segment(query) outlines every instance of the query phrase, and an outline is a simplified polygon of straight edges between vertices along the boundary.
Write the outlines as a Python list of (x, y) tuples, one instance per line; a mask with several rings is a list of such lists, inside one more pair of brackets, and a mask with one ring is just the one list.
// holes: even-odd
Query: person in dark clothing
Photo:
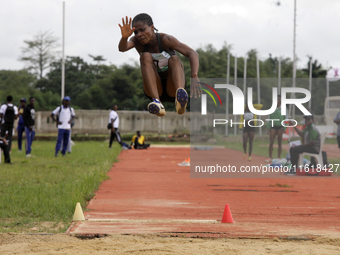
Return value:
[[(0, 137), (0, 151), (1, 149), (3, 150), (5, 159), (5, 163), (9, 163), (10, 165), (11, 161), (10, 159), (9, 148), (8, 143), (6, 139), (2, 137)], [(1, 154), (0, 152), (0, 156), (1, 158)]]
[[(304, 115), (303, 117), (305, 121), (305, 126), (306, 126), (304, 130), (299, 130), (295, 125), (294, 129), (302, 139), (303, 140), (303, 144), (298, 146), (292, 147), (290, 149), (291, 162), (292, 166), (290, 173), (291, 174), (296, 174), (296, 169), (297, 169), (301, 166), (298, 166), (299, 155), (305, 152), (309, 153), (318, 154), (320, 150), (321, 140), (321, 135), (319, 131), (314, 124), (314, 116), (312, 115)], [(295, 124), (291, 121), (291, 125)]]
[(254, 119), (254, 114), (250, 112), (249, 108), (247, 105), (245, 108), (244, 118), (245, 122), (245, 126), (243, 129), (243, 144), (244, 154), (243, 159), (246, 159), (247, 147), (248, 139), (249, 141), (249, 153), (248, 160), (251, 161), (251, 157), (253, 145), (253, 141), (255, 136), (255, 132), (254, 121), (249, 121)]
[(11, 95), (7, 96), (7, 103), (2, 105), (0, 109), (0, 116), (1, 122), (0, 120), (1, 128), (1, 137), (5, 137), (5, 136), (7, 132), (7, 136), (9, 151), (11, 150), (12, 137), (14, 124), (15, 119), (17, 119), (18, 115), (18, 111), (17, 107), (12, 104), (13, 98)]
[(34, 125), (35, 127), (35, 107), (34, 109), (35, 98), (30, 96), (29, 103), (24, 109), (23, 118), (25, 124), (26, 142), (26, 157), (31, 157), (31, 148), (32, 144), (35, 134)]
[(18, 111), (19, 115), (19, 119), (17, 128), (18, 142), (18, 149), (21, 153), (22, 149), (22, 139), (23, 133), (25, 130), (25, 124), (23, 118), (24, 109), (26, 105), (26, 101), (27, 102), (25, 98), (21, 98), (20, 103), (20, 105)]
[(266, 159), (265, 162), (270, 163), (272, 162), (272, 157), (274, 142), (277, 135), (278, 147), (278, 158), (282, 157), (281, 156), (282, 150), (282, 138), (285, 131), (285, 127), (283, 125), (282, 127), (282, 122), (284, 119), (288, 119), (287, 113), (286, 112), (286, 116), (282, 115), (281, 100), (281, 95), (277, 95), (277, 107), (275, 111), (269, 115), (269, 119), (273, 119), (272, 123), (271, 121), (267, 122), (267, 125), (270, 142), (269, 145), (269, 158)]

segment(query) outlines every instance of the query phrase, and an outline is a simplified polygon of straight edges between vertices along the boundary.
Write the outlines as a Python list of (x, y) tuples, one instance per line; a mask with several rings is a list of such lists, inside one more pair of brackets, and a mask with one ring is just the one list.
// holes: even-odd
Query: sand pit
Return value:
[(198, 238), (166, 237), (159, 237), (156, 235), (122, 235), (116, 234), (105, 237), (92, 239), (81, 239), (64, 234), (48, 235), (3, 234), (0, 234), (0, 252), (2, 255), (17, 254), (36, 255), (59, 254), (69, 255), (74, 254), (94, 254), (98, 255), (111, 254), (250, 254), (254, 255), (261, 254), (340, 254), (340, 239), (328, 238), (316, 238), (313, 240), (282, 240), (278, 238), (270, 239), (254, 239)]

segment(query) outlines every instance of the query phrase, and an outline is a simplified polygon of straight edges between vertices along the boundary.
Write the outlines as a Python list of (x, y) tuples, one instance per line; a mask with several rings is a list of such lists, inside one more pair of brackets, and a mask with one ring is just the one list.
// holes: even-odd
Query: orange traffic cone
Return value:
[(223, 215), (221, 223), (232, 223), (234, 222), (232, 216), (230, 209), (228, 204), (226, 204)]

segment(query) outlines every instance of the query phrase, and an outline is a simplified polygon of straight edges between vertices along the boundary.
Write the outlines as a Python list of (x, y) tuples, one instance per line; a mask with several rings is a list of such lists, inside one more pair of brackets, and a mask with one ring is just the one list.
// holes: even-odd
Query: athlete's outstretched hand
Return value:
[(194, 95), (195, 98), (200, 97), (201, 97), (202, 91), (200, 88), (201, 88), (201, 86), (200, 82), (198, 78), (191, 78), (191, 84), (190, 93), (190, 97), (192, 97)]
[(126, 15), (124, 22), (124, 16), (122, 19), (122, 25), (118, 24), (121, 30), (121, 33), (123, 38), (127, 38), (131, 36), (135, 29), (134, 26), (132, 29), (131, 26), (132, 21), (131, 16), (129, 19)]

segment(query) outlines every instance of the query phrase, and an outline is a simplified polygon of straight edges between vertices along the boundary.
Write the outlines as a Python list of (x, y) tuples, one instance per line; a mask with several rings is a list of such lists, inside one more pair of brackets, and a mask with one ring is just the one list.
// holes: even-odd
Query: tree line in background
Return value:
[[(67, 56), (65, 62), (65, 94), (71, 97), (72, 106), (76, 109), (110, 109), (114, 103), (118, 105), (120, 110), (146, 110), (149, 99), (145, 97), (143, 90), (143, 83), (138, 61), (134, 65), (126, 64), (120, 66), (103, 64), (104, 56), (95, 56), (89, 55), (95, 63), (87, 63), (79, 56)], [(26, 97), (35, 96), (37, 110), (51, 110), (60, 104), (62, 63), (57, 57), (57, 40), (50, 32), (40, 32), (30, 41), (24, 41), (25, 45), (22, 49), (22, 55), (19, 59), (27, 63), (27, 67), (23, 70), (14, 71), (0, 70), (0, 102), (4, 104), (7, 95), (12, 95), (15, 103), (19, 104), (20, 97)], [(195, 50), (199, 53), (200, 66), (199, 71), (199, 77), (210, 78), (226, 78), (227, 66), (227, 57), (231, 47), (225, 43), (223, 47), (219, 50), (210, 44)], [(278, 58), (269, 54), (268, 58), (260, 62), (260, 78), (278, 78)], [(315, 114), (323, 114), (323, 107), (325, 96), (325, 85), (313, 86), (312, 95), (318, 95), (318, 99), (313, 99), (312, 110)], [(254, 48), (247, 53), (247, 78), (256, 78), (256, 64), (257, 52)], [(266, 110), (272, 103), (271, 85), (263, 83), (261, 87), (261, 102)], [(289, 58), (283, 58), (281, 62), (281, 78), (292, 78), (293, 61)], [(326, 72), (315, 59), (312, 64), (313, 68), (312, 78), (325, 78)], [(190, 65), (188, 59), (178, 53), (184, 65), (187, 85), (190, 84)], [(237, 57), (237, 78), (244, 78), (244, 57)], [(306, 64), (307, 68), (297, 70), (297, 78), (308, 78), (311, 58)], [(230, 79), (234, 79), (234, 55), (230, 54)], [(340, 88), (330, 86), (330, 95), (340, 95)], [(167, 110), (174, 109), (173, 104), (165, 103)], [(255, 100), (256, 96), (256, 84), (252, 84)], [(297, 87), (309, 87), (305, 84), (302, 85), (296, 84)], [(238, 85), (242, 90), (243, 85), (239, 81)], [(186, 85), (189, 94), (190, 86)], [(229, 104), (230, 112), (233, 105)]]

